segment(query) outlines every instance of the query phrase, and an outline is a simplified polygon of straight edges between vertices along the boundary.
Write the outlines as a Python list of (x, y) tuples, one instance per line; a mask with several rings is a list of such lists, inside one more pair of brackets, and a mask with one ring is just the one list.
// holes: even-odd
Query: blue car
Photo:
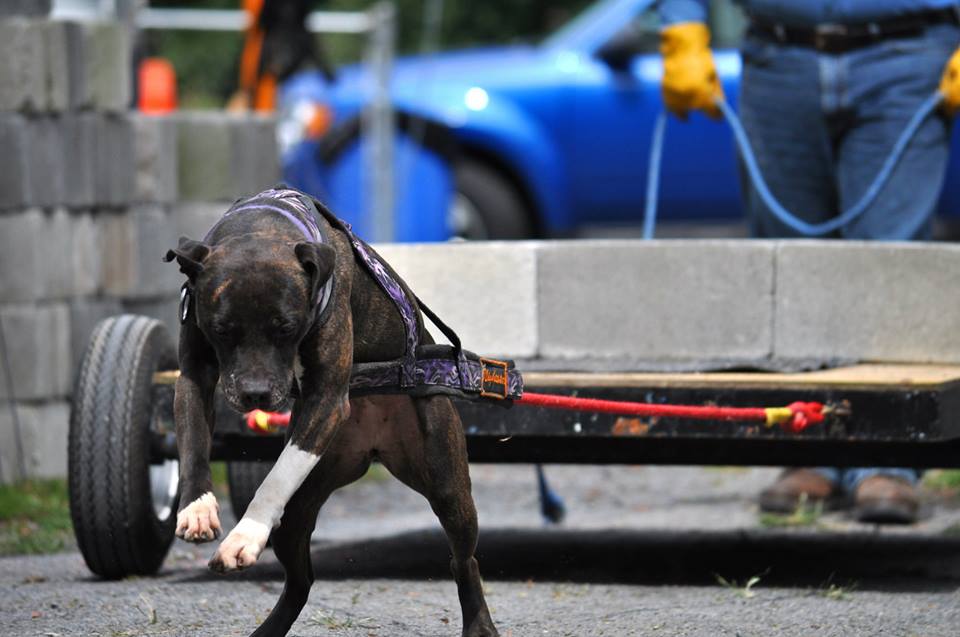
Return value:
[[(437, 241), (453, 237), (503, 239), (573, 235), (585, 227), (637, 224), (642, 220), (651, 133), (656, 116), (661, 110), (658, 22), (652, 0), (601, 0), (539, 44), (498, 47), (399, 59), (394, 68), (390, 92), (398, 123), (394, 160), (396, 205), (393, 238), (400, 241)], [(373, 236), (366, 193), (370, 190), (359, 123), (362, 108), (369, 98), (371, 78), (365, 66), (344, 67), (330, 84), (317, 72), (304, 72), (290, 78), (281, 89), (285, 180), (323, 199), (367, 236)], [(695, 113), (686, 123), (670, 118), (662, 167), (659, 218), (669, 220), (732, 221), (742, 217), (736, 157), (728, 125)], [(719, 44), (714, 55), (725, 92), (735, 107), (741, 65), (737, 50)], [(960, 164), (951, 162), (940, 211), (960, 214)], [(320, 110), (329, 124), (317, 139), (302, 134)], [(713, 24), (715, 36), (725, 25)]]

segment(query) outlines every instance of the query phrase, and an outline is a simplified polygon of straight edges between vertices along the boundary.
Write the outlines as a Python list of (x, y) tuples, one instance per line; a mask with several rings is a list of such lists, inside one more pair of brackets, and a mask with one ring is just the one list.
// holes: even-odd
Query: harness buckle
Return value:
[(509, 392), (508, 362), (489, 358), (479, 357), (479, 361), (481, 365), (480, 392), (480, 397), (502, 400), (507, 399)]

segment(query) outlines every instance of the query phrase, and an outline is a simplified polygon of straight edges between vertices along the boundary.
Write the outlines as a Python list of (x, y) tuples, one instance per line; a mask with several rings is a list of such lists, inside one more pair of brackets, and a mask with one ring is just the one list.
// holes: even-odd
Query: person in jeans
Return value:
[[(913, 113), (938, 88), (945, 97), (940, 112), (923, 123), (880, 195), (862, 215), (832, 235), (837, 238), (865, 240), (921, 240), (930, 238), (933, 214), (947, 166), (950, 119), (960, 105), (960, 5), (954, 0), (738, 0), (750, 20), (743, 48), (739, 112), (770, 190), (783, 206), (807, 222), (818, 223), (835, 217), (858, 201), (876, 175)], [(852, 503), (855, 518), (868, 522), (913, 523), (918, 516), (917, 471), (904, 468), (786, 469), (774, 484), (760, 492), (759, 505), (764, 511), (791, 512), (802, 502)], [(682, 118), (697, 109), (717, 118), (716, 100), (723, 97), (709, 46), (706, 0), (660, 0), (661, 48), (664, 57), (663, 96), (667, 108)], [(744, 199), (752, 233), (755, 237), (798, 237), (797, 233), (774, 216), (744, 175)]]

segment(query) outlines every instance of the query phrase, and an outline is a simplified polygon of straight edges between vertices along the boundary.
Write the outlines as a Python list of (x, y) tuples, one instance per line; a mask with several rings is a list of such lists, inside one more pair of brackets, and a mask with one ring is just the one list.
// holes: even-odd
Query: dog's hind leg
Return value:
[(478, 521), (471, 490), (465, 439), (459, 415), (448, 397), (436, 397), (414, 399), (414, 409), (398, 410), (412, 414), (395, 416), (395, 434), (399, 438), (379, 450), (381, 462), (400, 480), (426, 497), (446, 533), (452, 554), (451, 569), (456, 580), (463, 617), (463, 637), (496, 637), (498, 633), (492, 621), (484, 597), (478, 564), (474, 555), (478, 538)]
[(280, 524), (273, 532), (272, 539), (275, 554), (285, 570), (285, 584), (280, 597), (270, 614), (250, 637), (281, 637), (286, 635), (306, 603), (314, 577), (310, 553), (310, 539), (320, 509), (333, 491), (358, 479), (366, 473), (370, 463), (369, 454), (364, 450), (346, 448), (341, 442), (349, 442), (349, 434), (335, 442), (286, 505)]

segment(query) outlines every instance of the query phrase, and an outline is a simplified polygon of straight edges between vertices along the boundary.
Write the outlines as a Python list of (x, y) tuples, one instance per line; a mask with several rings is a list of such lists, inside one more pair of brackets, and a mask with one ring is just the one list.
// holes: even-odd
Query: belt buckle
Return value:
[(481, 397), (502, 400), (508, 398), (509, 388), (508, 362), (490, 358), (479, 357), (479, 361), (481, 365), (480, 392)]
[(846, 25), (834, 23), (824, 23), (816, 26), (814, 30), (814, 48), (820, 51), (825, 51), (834, 38), (844, 36), (848, 34), (848, 30)]

